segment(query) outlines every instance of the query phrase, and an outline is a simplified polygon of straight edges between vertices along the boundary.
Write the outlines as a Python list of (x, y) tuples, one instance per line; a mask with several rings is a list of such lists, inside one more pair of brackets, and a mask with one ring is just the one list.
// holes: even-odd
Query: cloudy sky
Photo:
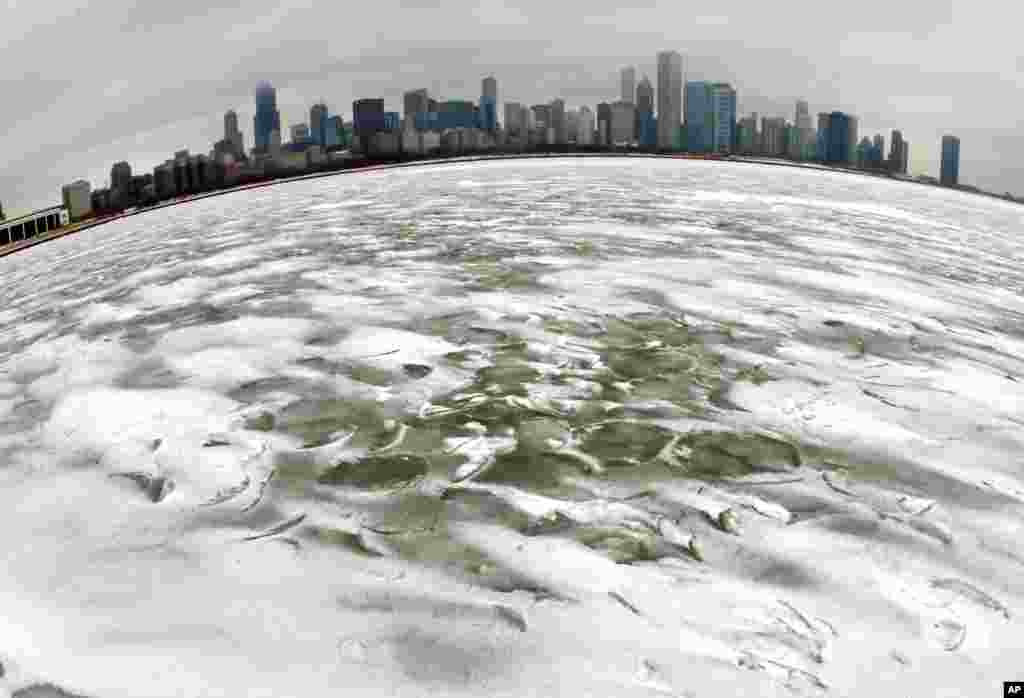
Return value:
[(572, 107), (617, 97), (617, 68), (632, 63), (655, 80), (654, 53), (667, 47), (683, 53), (685, 78), (730, 80), (738, 89), (740, 111), (792, 117), (794, 99), (809, 99), (812, 112), (840, 109), (860, 116), (861, 135), (888, 131), (899, 127), (911, 142), (911, 169), (937, 175), (939, 140), (946, 131), (961, 136), (961, 180), (990, 189), (1024, 194), (1024, 130), (1018, 127), (1024, 107), (1024, 55), (1019, 42), (1024, 6), (1003, 0), (865, 0), (844, 6), (807, 0), (697, 4), (648, 0), (639, 2), (518, 0), (515, 8), (498, 0), (323, 2), (312, 0), (0, 0), (0, 198), (8, 215), (58, 202), (60, 185), (83, 177), (102, 187), (115, 160), (127, 159), (136, 171), (148, 171), (179, 148), (206, 153), (221, 133), (223, 111), (237, 109), (248, 146), (252, 146), (252, 89), (259, 78), (269, 79), (277, 88), (284, 126), (308, 120), (308, 107), (318, 98), (349, 119), (355, 96), (383, 96), (389, 108), (399, 110), (402, 90), (424, 86), (441, 98), (478, 98), (482, 76), (493, 73), (499, 81), (499, 100), (534, 103), (562, 96)]

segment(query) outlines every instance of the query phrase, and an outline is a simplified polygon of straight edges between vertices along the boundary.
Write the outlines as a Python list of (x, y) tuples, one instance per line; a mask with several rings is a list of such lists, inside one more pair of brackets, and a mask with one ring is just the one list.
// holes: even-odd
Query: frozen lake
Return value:
[(331, 177), (221, 196), (104, 225), (0, 259), (0, 510), (4, 569), (0, 577), (0, 697), (385, 696), (985, 696), (1021, 675), (1024, 627), (1024, 208), (1009, 203), (893, 181), (748, 164), (587, 158), (440, 165)]

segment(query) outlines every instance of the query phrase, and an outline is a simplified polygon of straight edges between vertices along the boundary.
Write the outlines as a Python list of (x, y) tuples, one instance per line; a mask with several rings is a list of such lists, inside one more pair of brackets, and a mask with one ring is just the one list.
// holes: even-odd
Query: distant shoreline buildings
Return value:
[[(483, 77), (479, 101), (434, 99), (424, 87), (404, 92), (401, 112), (386, 111), (384, 98), (358, 98), (352, 104), (352, 122), (332, 113), (322, 99), (310, 108), (308, 123), (291, 124), (288, 143), (282, 142), (282, 125), (274, 86), (262, 80), (254, 90), (253, 147), (247, 151), (236, 111), (224, 113), (224, 133), (208, 154), (192, 154), (183, 149), (148, 173), (134, 175), (130, 163), (120, 161), (111, 168), (110, 187), (94, 190), (82, 179), (62, 188), (62, 203), (71, 222), (252, 181), (341, 166), (357, 157), (382, 160), (480, 153), (576, 148), (643, 151), (714, 156), (748, 155), (847, 167), (906, 177), (910, 146), (900, 130), (892, 130), (888, 155), (883, 135), (859, 138), (857, 116), (838, 111), (819, 112), (815, 127), (807, 101), (797, 99), (792, 122), (781, 116), (737, 115), (738, 93), (728, 82), (684, 81), (683, 57), (675, 50), (656, 53), (656, 87), (644, 74), (638, 83), (636, 68), (630, 64), (618, 71), (618, 100), (570, 109), (561, 98), (528, 107), (518, 102), (506, 102), (499, 112), (497, 77)], [(977, 191), (959, 184), (959, 139), (946, 135), (942, 140), (941, 179), (921, 178), (928, 182)]]

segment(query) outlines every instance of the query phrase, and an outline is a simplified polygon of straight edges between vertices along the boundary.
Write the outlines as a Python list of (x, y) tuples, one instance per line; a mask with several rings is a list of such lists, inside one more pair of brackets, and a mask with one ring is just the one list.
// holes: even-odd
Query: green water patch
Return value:
[(370, 455), (354, 463), (342, 463), (330, 469), (318, 478), (319, 483), (333, 485), (342, 485), (366, 489), (395, 489), (409, 485), (429, 473), (429, 463), (423, 456), (405, 453)]
[(283, 431), (301, 438), (305, 447), (319, 446), (329, 442), (337, 433), (356, 432), (351, 442), (351, 446), (373, 448), (386, 444), (393, 435), (395, 424), (378, 402), (367, 400), (349, 400), (330, 399), (303, 401), (287, 407), (279, 416), (277, 427)]
[(654, 459), (672, 438), (672, 432), (656, 425), (637, 421), (610, 421), (599, 425), (587, 432), (583, 439), (581, 448), (586, 452), (598, 458), (608, 467), (629, 467)]

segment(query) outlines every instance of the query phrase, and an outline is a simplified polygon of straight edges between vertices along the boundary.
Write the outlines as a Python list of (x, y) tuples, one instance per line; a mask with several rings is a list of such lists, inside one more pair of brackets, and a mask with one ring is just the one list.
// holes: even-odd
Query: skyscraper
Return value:
[(635, 102), (636, 69), (632, 66), (628, 66), (621, 69), (620, 74), (621, 93), (620, 100), (631, 104)]
[(549, 115), (550, 121), (549, 125), (554, 131), (554, 143), (559, 144), (564, 144), (568, 142), (568, 128), (564, 101), (560, 99), (553, 99), (549, 106)]
[(425, 88), (408, 91), (403, 94), (403, 116), (406, 129), (411, 127), (415, 124), (416, 114), (424, 114), (431, 111), (429, 103), (431, 101), (429, 97), (428, 92)]
[(946, 186), (957, 186), (959, 177), (960, 143), (960, 138), (950, 135), (945, 135), (942, 139), (942, 148), (940, 178), (940, 182)]
[(598, 145), (609, 145), (611, 142), (611, 124), (612, 118), (611, 105), (603, 102), (598, 104), (596, 112), (597, 118)]
[(385, 129), (384, 102), (383, 98), (366, 98), (353, 101), (353, 128), (355, 136), (355, 146), (365, 152), (371, 152), (374, 134)]
[[(636, 138), (642, 145), (651, 146), (655, 145), (655, 142), (646, 143), (643, 137), (645, 128), (653, 124), (654, 108), (654, 90), (652, 85), (647, 76), (645, 74), (640, 81), (636, 89)], [(656, 133), (654, 137), (656, 142)]]
[(803, 100), (797, 100), (796, 104), (794, 125), (803, 132), (812, 128), (811, 118), (809, 112), (809, 107), (807, 102)]
[(712, 137), (712, 151), (719, 153), (732, 153), (735, 136), (737, 97), (735, 89), (727, 83), (714, 83), (711, 88), (713, 114)]
[(238, 129), (238, 118), (235, 111), (230, 110), (225, 113), (224, 120), (224, 140), (229, 143), (236, 154), (240, 156), (244, 154), (244, 140), (242, 132)]
[(481, 122), (480, 127), (488, 131), (495, 131), (497, 128), (497, 80), (492, 76), (487, 76), (482, 81), (481, 99), (480, 104)]
[(313, 143), (322, 146), (327, 146), (327, 129), (328, 109), (326, 105), (319, 103), (310, 108), (310, 136)]
[[(266, 81), (259, 83), (255, 91), (256, 111), (254, 118), (254, 130), (255, 148), (260, 151), (267, 151), (276, 139), (279, 145), (279, 136), (281, 128), (280, 117), (276, 104), (276, 90)], [(279, 133), (276, 138), (271, 135), (275, 132)]]
[(504, 120), (503, 127), (508, 139), (518, 142), (524, 136), (527, 125), (525, 121), (522, 104), (515, 102), (506, 102), (504, 106)]
[(657, 106), (657, 145), (660, 150), (675, 150), (682, 114), (682, 56), (676, 51), (662, 51), (657, 54)]
[(817, 155), (818, 159), (828, 163), (837, 164), (848, 164), (855, 161), (857, 142), (850, 139), (856, 139), (857, 129), (856, 118), (841, 112), (835, 112), (819, 114), (819, 125)]
[(634, 143), (635, 119), (635, 106), (631, 103), (623, 100), (615, 102), (610, 105), (611, 116), (610, 131), (610, 145), (617, 146), (624, 146)]
[(855, 153), (858, 135), (858, 118), (852, 115), (847, 115), (848, 123), (848, 149), (846, 161), (849, 164), (855, 162)]
[(888, 166), (891, 172), (906, 174), (908, 143), (904, 140), (900, 130), (893, 130), (891, 136), (891, 145), (888, 160)]
[(124, 161), (113, 164), (111, 171), (111, 190), (118, 192), (129, 192), (131, 188), (132, 170), (130, 164)]
[(687, 151), (697, 153), (709, 152), (712, 148), (713, 140), (713, 123), (714, 119), (711, 84), (703, 81), (690, 81), (685, 84), (685, 119)]
[(761, 153), (770, 157), (776, 157), (783, 156), (785, 152), (786, 119), (782, 117), (762, 117), (761, 136)]
[(595, 121), (593, 112), (588, 106), (582, 106), (579, 111), (577, 121), (577, 126), (576, 141), (578, 145), (591, 145), (593, 141)]

